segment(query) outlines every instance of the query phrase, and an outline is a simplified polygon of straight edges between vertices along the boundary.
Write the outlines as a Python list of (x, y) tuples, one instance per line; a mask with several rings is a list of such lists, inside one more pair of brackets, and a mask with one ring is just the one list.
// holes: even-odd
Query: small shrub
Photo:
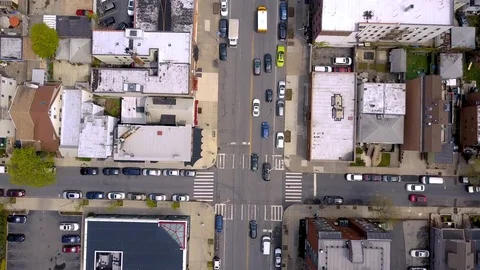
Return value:
[(146, 203), (147, 207), (149, 207), (151, 209), (157, 207), (157, 202), (153, 200), (152, 200), (149, 198), (147, 198)]
[(214, 243), (214, 239), (209, 238), (208, 241), (208, 245), (213, 245)]
[(177, 202), (172, 202), (172, 209), (177, 210), (179, 207), (180, 209), (180, 202), (179, 202), (175, 201)]
[(81, 161), (89, 162), (93, 159), (89, 158), (86, 158), (76, 157), (76, 160)]
[(363, 153), (363, 149), (360, 147), (356, 147), (356, 153), (357, 155), (361, 155)]
[(213, 262), (212, 261), (208, 261), (207, 263), (207, 267), (210, 268), (214, 267), (213, 266)]

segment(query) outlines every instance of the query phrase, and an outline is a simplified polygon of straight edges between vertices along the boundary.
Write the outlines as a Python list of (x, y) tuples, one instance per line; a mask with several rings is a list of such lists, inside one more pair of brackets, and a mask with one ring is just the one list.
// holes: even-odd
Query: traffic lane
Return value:
[[(250, 269), (276, 269), (274, 263), (274, 249), (281, 246), (281, 222), (274, 222), (262, 220), (257, 221), (257, 226), (258, 230), (256, 239), (251, 239), (250, 258)], [(268, 236), (271, 238), (270, 255), (264, 255), (262, 251), (262, 236)]]
[(248, 269), (247, 267), (249, 259), (249, 252), (248, 237), (246, 233), (248, 230), (248, 222), (245, 220), (233, 220), (227, 222), (229, 226), (225, 232), (225, 255), (228, 262), (225, 269)]

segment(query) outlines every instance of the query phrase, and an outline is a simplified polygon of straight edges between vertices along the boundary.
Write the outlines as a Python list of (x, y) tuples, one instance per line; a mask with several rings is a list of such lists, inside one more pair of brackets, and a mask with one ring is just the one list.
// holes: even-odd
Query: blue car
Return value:
[(268, 138), (269, 136), (269, 123), (267, 122), (262, 122), (262, 129), (261, 134), (262, 138)]
[(80, 243), (81, 239), (79, 235), (63, 235), (62, 238), (62, 243), (69, 244)]
[(281, 3), (279, 6), (279, 18), (281, 22), (283, 22), (287, 21), (287, 4), (285, 3)]
[(105, 199), (105, 194), (104, 192), (96, 191), (91, 191), (86, 193), (86, 198), (89, 199)]

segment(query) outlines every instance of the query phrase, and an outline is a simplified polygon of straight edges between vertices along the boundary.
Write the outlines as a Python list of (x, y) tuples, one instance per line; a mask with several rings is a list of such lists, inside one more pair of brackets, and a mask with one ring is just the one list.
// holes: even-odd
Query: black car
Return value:
[(222, 38), (228, 37), (227, 36), (228, 23), (227, 19), (220, 19), (219, 24), (219, 36)]
[(344, 201), (342, 197), (338, 196), (325, 196), (323, 200), (324, 204), (329, 205), (342, 205)]
[(7, 241), (10, 242), (24, 242), (25, 239), (25, 235), (23, 234), (13, 233), (9, 233), (7, 236)]
[(266, 162), (264, 162), (262, 168), (262, 176), (263, 180), (268, 181), (272, 180), (271, 179), (271, 170), (272, 168), (270, 163)]
[(82, 167), (80, 170), (81, 175), (98, 175), (99, 171), (99, 168), (95, 167)]
[(104, 175), (119, 175), (120, 173), (120, 168), (108, 167), (106, 169), (105, 167), (102, 171)]
[(253, 171), (257, 171), (258, 169), (258, 162), (259, 158), (257, 154), (256, 153), (252, 153), (251, 156), (251, 170)]
[(110, 26), (114, 24), (115, 24), (116, 21), (115, 21), (114, 17), (109, 17), (102, 21), (102, 24), (105, 26)]
[(227, 44), (225, 43), (220, 43), (219, 48), (219, 59), (222, 61), (226, 61), (227, 59)]
[(140, 175), (142, 174), (142, 170), (139, 168), (127, 167), (122, 169), (122, 173), (125, 175)]
[(62, 243), (67, 244), (73, 244), (80, 243), (81, 239), (79, 235), (63, 235), (62, 238)]
[(264, 69), (266, 73), (271, 73), (272, 71), (272, 58), (271, 54), (265, 54), (264, 57)]
[(100, 191), (91, 191), (86, 193), (86, 198), (89, 199), (105, 199), (105, 193)]
[(251, 220), (249, 223), (249, 234), (250, 238), (255, 239), (257, 238), (257, 222), (255, 220)]
[(272, 102), (273, 100), (273, 93), (272, 89), (267, 89), (265, 93), (265, 98), (266, 102)]
[(27, 219), (28, 218), (24, 215), (9, 215), (7, 218), (7, 222), (12, 223), (26, 223)]
[(128, 28), (128, 24), (124, 22), (123, 22), (119, 24), (118, 24), (116, 28), (116, 30), (126, 30), (124, 29)]
[(26, 194), (25, 190), (21, 189), (11, 189), (7, 190), (7, 194), (6, 192), (7, 197), (24, 197)]
[(280, 41), (284, 41), (287, 37), (287, 27), (286, 23), (282, 22), (281, 21), (278, 25), (278, 38)]

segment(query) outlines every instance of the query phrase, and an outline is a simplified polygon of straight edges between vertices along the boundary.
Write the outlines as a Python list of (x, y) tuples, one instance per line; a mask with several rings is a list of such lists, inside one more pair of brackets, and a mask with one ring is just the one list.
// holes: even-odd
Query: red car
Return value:
[(336, 72), (351, 72), (351, 68), (349, 67), (335, 67), (334, 70)]
[(89, 14), (93, 14), (93, 10), (81, 9), (77, 9), (76, 11), (76, 15), (79, 16), (87, 16)]
[(414, 194), (410, 194), (409, 196), (409, 200), (412, 202), (418, 202), (423, 203), (427, 202), (427, 197), (424, 195)]
[(63, 245), (62, 252), (65, 253), (80, 253), (81, 246), (79, 245), (65, 245), (64, 247)]
[(25, 190), (21, 189), (11, 189), (7, 190), (7, 194), (6, 192), (7, 197), (24, 197), (26, 195)]

